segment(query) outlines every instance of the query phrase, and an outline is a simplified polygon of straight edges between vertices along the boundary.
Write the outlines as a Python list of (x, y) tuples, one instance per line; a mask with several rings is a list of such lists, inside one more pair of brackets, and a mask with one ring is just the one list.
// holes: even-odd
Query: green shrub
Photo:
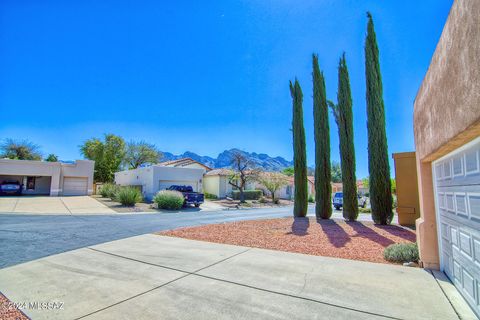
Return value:
[(107, 198), (111, 198), (112, 200), (114, 199), (116, 194), (119, 189), (119, 186), (111, 183), (104, 183), (106, 184), (102, 185), (99, 191), (102, 197)]
[[(263, 196), (263, 191), (261, 190), (245, 190), (244, 192), (245, 200), (256, 200), (261, 199), (259, 198)], [(238, 190), (234, 190), (233, 192), (232, 190), (232, 198), (235, 200), (239, 200), (240, 198), (240, 193)]]
[(261, 198), (260, 196), (259, 202), (264, 204), (269, 202), (268, 201), (263, 195)]
[(418, 262), (419, 258), (418, 248), (416, 243), (401, 243), (399, 244), (393, 244), (387, 247), (384, 251), (384, 258), (389, 261), (394, 262)]
[(209, 193), (205, 192), (204, 195), (205, 199), (218, 199), (218, 197), (214, 194)]
[(142, 201), (142, 197), (141, 193), (139, 189), (134, 187), (121, 187), (123, 188), (119, 188), (115, 195), (115, 200), (121, 203), (122, 205), (127, 206), (133, 206), (137, 203), (141, 201)]
[(153, 200), (157, 204), (159, 209), (178, 210), (183, 206), (185, 200), (183, 194), (177, 191), (166, 190), (162, 190), (156, 194)]
[(308, 197), (308, 202), (310, 203), (314, 203), (315, 201), (315, 200), (314, 196), (310, 194)]

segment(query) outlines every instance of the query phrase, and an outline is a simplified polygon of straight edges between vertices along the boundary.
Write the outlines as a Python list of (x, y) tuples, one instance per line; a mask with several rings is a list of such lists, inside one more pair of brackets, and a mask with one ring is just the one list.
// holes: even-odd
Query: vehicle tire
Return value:
[(340, 207), (339, 206), (335, 206), (335, 210), (340, 210)]
[(197, 203), (196, 202), (195, 207), (199, 208), (197, 207), (200, 207), (200, 205), (201, 204)]

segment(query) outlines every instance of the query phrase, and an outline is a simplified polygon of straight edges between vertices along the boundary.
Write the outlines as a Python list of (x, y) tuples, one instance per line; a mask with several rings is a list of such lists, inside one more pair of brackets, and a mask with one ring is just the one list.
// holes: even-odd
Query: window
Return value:
[(34, 190), (35, 188), (35, 177), (27, 177), (26, 189), (29, 190)]

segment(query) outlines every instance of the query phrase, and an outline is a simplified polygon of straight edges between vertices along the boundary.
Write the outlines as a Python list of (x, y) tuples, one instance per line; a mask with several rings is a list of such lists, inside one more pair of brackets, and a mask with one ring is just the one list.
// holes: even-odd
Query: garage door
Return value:
[(63, 195), (67, 196), (82, 195), (87, 195), (88, 183), (88, 178), (78, 177), (66, 177), (64, 178), (63, 189)]
[(159, 183), (159, 190), (164, 190), (171, 186), (172, 185), (182, 185), (190, 186), (192, 187), (194, 191), (198, 191), (198, 181), (187, 181), (179, 180), (175, 181), (171, 180), (160, 180)]
[(439, 230), (439, 240), (441, 256), (441, 267), (477, 314), (480, 315), (480, 302), (479, 298), (480, 292), (480, 138), (433, 163), (435, 182), (435, 191), (437, 218)]

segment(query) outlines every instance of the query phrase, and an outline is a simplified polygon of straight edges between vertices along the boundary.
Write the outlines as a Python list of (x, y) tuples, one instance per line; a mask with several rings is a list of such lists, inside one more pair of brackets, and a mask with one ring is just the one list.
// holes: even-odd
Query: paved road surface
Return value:
[[(213, 211), (204, 212), (192, 211), (169, 213), (94, 215), (35, 215), (13, 214), (0, 214), (0, 268), (13, 265), (58, 253), (115, 240), (158, 231), (188, 226), (194, 226), (233, 221), (287, 217), (292, 216), (292, 207), (275, 208)], [(312, 205), (309, 209), (309, 215), (314, 216), (314, 209)], [(370, 215), (360, 215), (361, 219), (370, 220)], [(341, 212), (335, 212), (334, 217), (341, 218)]]

